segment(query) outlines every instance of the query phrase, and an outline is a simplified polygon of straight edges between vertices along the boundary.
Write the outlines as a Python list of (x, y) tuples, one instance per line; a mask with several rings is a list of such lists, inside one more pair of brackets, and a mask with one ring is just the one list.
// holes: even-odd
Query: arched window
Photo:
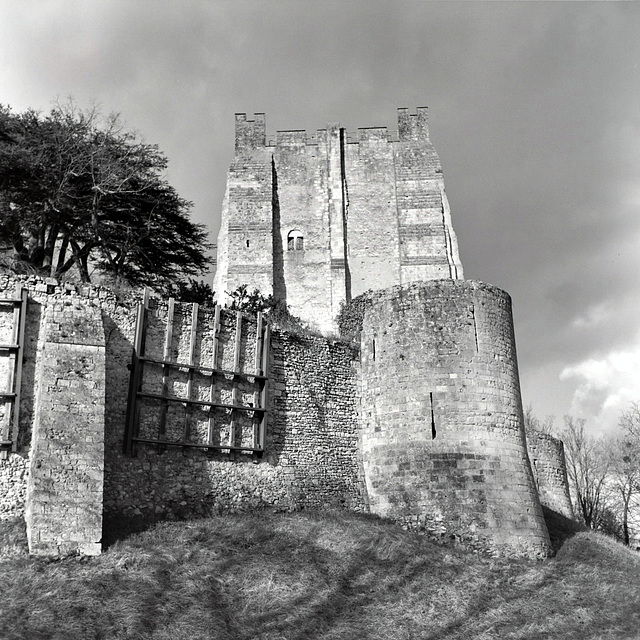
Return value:
[(295, 229), (290, 231), (287, 237), (287, 251), (302, 251), (304, 248), (304, 239), (301, 231)]

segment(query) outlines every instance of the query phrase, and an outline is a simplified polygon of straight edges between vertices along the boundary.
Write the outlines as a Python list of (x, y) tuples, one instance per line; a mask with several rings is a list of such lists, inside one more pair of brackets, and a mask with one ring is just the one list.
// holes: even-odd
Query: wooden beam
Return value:
[[(239, 375), (240, 371), (241, 336), (242, 326), (242, 313), (236, 310), (236, 327), (234, 343), (234, 373)], [(236, 438), (236, 414), (232, 408), (230, 420), (229, 443), (231, 447), (235, 446)], [(232, 382), (231, 405), (234, 406), (238, 404), (237, 398), (238, 394), (238, 382), (235, 374)]]
[(16, 453), (18, 440), (21, 396), (22, 373), (24, 353), (25, 337), (25, 329), (27, 309), (27, 302), (28, 292), (25, 288), (20, 287), (19, 295), (21, 300), (20, 307), (20, 317), (17, 335), (17, 341), (19, 345), (19, 350), (16, 355), (16, 361), (15, 398), (13, 416), (12, 443), (12, 451)]
[[(264, 347), (263, 324), (263, 316), (262, 312), (258, 312), (256, 322), (255, 356), (254, 365), (255, 374), (258, 376), (262, 373), (262, 350)], [(258, 414), (254, 413), (252, 422), (253, 434), (253, 444), (255, 448), (259, 447), (259, 433), (261, 420), (258, 419)], [(254, 388), (253, 405), (259, 408), (261, 401), (261, 391), (258, 379), (254, 379)]]
[(4, 407), (3, 417), (0, 426), (0, 438), (3, 444), (0, 450), (0, 459), (7, 460), (9, 449), (17, 452), (17, 441), (19, 429), (20, 399), (23, 354), (24, 350), (24, 332), (26, 317), (27, 291), (22, 285), (16, 285), (16, 297), (11, 299), (3, 299), (4, 304), (12, 307), (12, 330), (11, 343), (0, 345), (0, 351), (7, 351), (8, 362), (6, 384), (7, 392), (0, 393)]
[(235, 373), (235, 371), (197, 365), (190, 365), (187, 363), (175, 361), (167, 361), (160, 359), (148, 357), (140, 357), (140, 359), (147, 363), (161, 365), (168, 365), (171, 367), (179, 369), (193, 369), (194, 371), (205, 372), (230, 376), (235, 376), (248, 379), (261, 378), (265, 378), (266, 376), (257, 375), (251, 372), (245, 372)]
[(268, 377), (262, 380), (262, 387), (260, 403), (260, 407), (262, 411), (262, 419), (260, 424), (258, 446), (260, 450), (264, 450), (266, 442), (266, 435), (268, 412), (268, 380), (269, 360), (270, 338), (270, 325), (266, 324), (264, 332), (262, 355), (262, 374)]
[(252, 447), (238, 446), (231, 446), (227, 444), (218, 445), (212, 444), (214, 445), (199, 443), (192, 443), (174, 442), (149, 438), (143, 438), (137, 437), (133, 439), (137, 442), (156, 444), (164, 446), (173, 446), (201, 448), (220, 450), (225, 450), (255, 452), (259, 453), (261, 451)]
[(190, 403), (192, 398), (193, 386), (194, 364), (197, 334), (198, 313), (199, 307), (198, 303), (193, 303), (192, 310), (192, 314), (190, 332), (190, 341), (188, 361), (189, 367), (186, 393), (186, 397), (188, 401), (185, 408), (185, 419), (183, 437), (184, 442), (188, 442), (190, 435), (193, 404)]
[(159, 399), (165, 401), (209, 407), (222, 408), (232, 410), (239, 410), (251, 412), (261, 412), (265, 410), (260, 407), (255, 407), (247, 405), (211, 402), (200, 400), (189, 400), (185, 397), (170, 395), (166, 395), (159, 393), (140, 391), (137, 395), (142, 398), (146, 398)]
[[(215, 397), (216, 383), (216, 376), (218, 360), (220, 325), (220, 305), (216, 304), (214, 311), (214, 332), (213, 341), (212, 364), (212, 375), (209, 396), (210, 407), (213, 408), (215, 406), (213, 403)], [(209, 415), (207, 441), (209, 445), (214, 445), (215, 421), (213, 411), (209, 410)]]
[[(175, 299), (170, 297), (168, 303), (163, 359), (166, 363), (162, 369), (162, 399), (166, 398), (169, 394), (169, 387), (171, 364), (171, 351), (173, 335), (173, 328), (175, 305)], [(166, 424), (168, 408), (168, 403), (165, 399), (161, 404), (158, 432), (160, 442), (164, 439), (166, 432)]]
[(136, 321), (132, 356), (125, 425), (125, 434), (122, 451), (126, 454), (134, 454), (133, 438), (138, 435), (139, 427), (140, 409), (137, 394), (141, 389), (145, 346), (147, 313), (149, 297), (149, 290), (145, 287), (143, 291), (142, 299), (137, 308)]

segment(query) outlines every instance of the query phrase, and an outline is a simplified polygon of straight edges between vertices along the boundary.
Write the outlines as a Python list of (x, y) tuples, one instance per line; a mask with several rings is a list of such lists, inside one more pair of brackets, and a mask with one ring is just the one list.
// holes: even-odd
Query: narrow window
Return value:
[(434, 393), (430, 392), (430, 401), (431, 417), (431, 421), (432, 439), (436, 439), (436, 428), (434, 408), (433, 399), (433, 394)]
[(287, 251), (300, 251), (304, 250), (304, 239), (302, 234), (299, 230), (295, 229), (290, 231), (287, 237)]
[(248, 238), (246, 241), (246, 247), (249, 248), (250, 244), (250, 242)]

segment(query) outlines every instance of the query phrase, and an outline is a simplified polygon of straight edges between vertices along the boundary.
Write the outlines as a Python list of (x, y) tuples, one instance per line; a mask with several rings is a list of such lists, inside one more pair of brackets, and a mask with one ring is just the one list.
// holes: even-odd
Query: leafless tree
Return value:
[(619, 422), (620, 432), (618, 436), (612, 440), (608, 449), (609, 453), (609, 462), (611, 470), (610, 485), (619, 500), (619, 511), (621, 515), (622, 533), (624, 543), (629, 546), (630, 538), (630, 524), (633, 519), (640, 516), (637, 511), (640, 506), (640, 403), (634, 401), (628, 410), (621, 415)]
[(524, 421), (525, 431), (536, 431), (552, 435), (554, 430), (554, 424), (555, 416), (549, 415), (542, 420), (535, 415), (532, 404), (529, 404), (524, 411)]
[(584, 428), (585, 420), (581, 419), (575, 419), (571, 416), (564, 416), (564, 426), (559, 436), (564, 442), (567, 465), (567, 472), (574, 502), (585, 524), (591, 528), (598, 528), (600, 519), (607, 507), (606, 500), (607, 481), (610, 471), (610, 457), (606, 453), (600, 440), (586, 433)]

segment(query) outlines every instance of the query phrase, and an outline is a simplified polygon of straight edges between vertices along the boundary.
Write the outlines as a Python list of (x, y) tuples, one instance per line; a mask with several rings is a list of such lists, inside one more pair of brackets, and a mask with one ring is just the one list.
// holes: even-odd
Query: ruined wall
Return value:
[[(101, 311), (103, 329), (102, 338), (106, 345), (106, 362), (107, 378), (105, 403), (107, 424), (114, 424), (125, 411), (129, 372), (126, 365), (130, 362), (135, 319), (135, 315), (131, 312), (138, 298), (137, 294), (131, 294), (129, 299), (121, 299), (114, 293), (104, 288), (61, 283), (53, 279), (44, 279), (0, 273), (0, 296), (12, 294), (18, 284), (28, 288), (28, 299), (25, 332), (18, 441), (18, 453), (9, 453), (9, 459), (0, 463), (0, 519), (24, 515), (36, 406), (40, 393), (50, 393), (43, 385), (50, 378), (42, 373), (46, 339), (45, 315), (49, 307), (63, 307), (72, 312), (76, 305), (85, 308), (97, 308)], [(69, 386), (70, 394), (75, 397), (74, 387)], [(54, 360), (45, 367), (56, 366)], [(122, 428), (123, 422), (119, 422), (118, 428)], [(69, 404), (75, 402), (71, 397)]]
[[(272, 335), (269, 391), (270, 409), (265, 456), (257, 461), (251, 455), (169, 447), (163, 450), (154, 445), (138, 444), (135, 458), (122, 453), (123, 407), (117, 420), (107, 423), (108, 441), (105, 481), (105, 517), (113, 521), (123, 517), (168, 518), (202, 515), (218, 510), (239, 510), (266, 508), (286, 510), (332, 506), (362, 511), (366, 507), (357, 453), (356, 373), (352, 349), (345, 344), (312, 337), (299, 337), (275, 331)], [(196, 364), (212, 366), (213, 336), (213, 311), (200, 309), (195, 357)], [(154, 302), (151, 306), (146, 354), (155, 357), (162, 354), (167, 304)], [(175, 313), (176, 329), (172, 343), (173, 360), (186, 362), (191, 306), (178, 304)], [(232, 369), (235, 313), (222, 310), (218, 367)], [(255, 346), (255, 319), (244, 316), (240, 362), (243, 371), (251, 371)], [(159, 401), (147, 401), (142, 408), (141, 435), (153, 436), (157, 427)], [(167, 423), (167, 440), (177, 439), (182, 433), (185, 411), (181, 404), (170, 405)], [(209, 412), (195, 408), (191, 415), (191, 439), (203, 443)], [(229, 413), (217, 408), (215, 421), (219, 442), (227, 442)], [(196, 376), (192, 380), (194, 397), (202, 399), (209, 394), (210, 376)], [(181, 394), (186, 383), (186, 372), (172, 372), (169, 382), (169, 393)], [(157, 389), (161, 374), (160, 367), (146, 372), (143, 389)], [(242, 431), (243, 444), (249, 444), (252, 424), (249, 420), (235, 427)], [(253, 401), (252, 388), (237, 398), (244, 404)], [(225, 402), (230, 388), (223, 383), (217, 399)]]
[[(218, 265), (214, 289), (224, 302), (226, 293), (243, 283), (287, 301), (292, 312), (324, 332), (333, 331), (341, 303), (366, 291), (413, 281), (464, 277), (445, 191), (440, 162), (429, 138), (426, 108), (419, 108), (414, 116), (405, 109), (398, 110), (398, 135), (382, 127), (359, 129), (355, 137), (335, 123), (311, 136), (304, 131), (279, 131), (274, 141), (266, 140), (264, 114), (257, 114), (252, 122), (243, 114), (236, 114), (236, 153), (229, 172), (218, 241)], [(302, 238), (301, 247), (289, 241), (293, 236)]]
[(389, 517), (435, 536), (451, 536), (475, 546), (524, 555), (547, 555), (549, 541), (526, 450), (510, 300), (507, 294), (492, 286), (472, 281), (443, 280), (397, 287), (370, 295), (364, 317), (361, 337), (362, 401), (361, 407), (363, 464), (372, 512)]
[[(26, 492), (27, 461), (23, 455), (5, 451), (7, 460), (0, 460), (0, 520), (14, 517), (22, 514)], [(0, 393), (10, 393), (14, 386), (13, 381), (15, 362), (15, 353), (7, 350), (0, 350)], [(2, 303), (0, 307), (0, 345), (8, 345), (15, 343), (14, 330), (14, 313), (15, 305)], [(13, 400), (0, 395), (0, 427), (9, 429), (7, 441), (11, 441), (13, 430), (11, 423)], [(0, 288), (0, 298), (12, 299), (16, 297), (13, 289), (4, 289)]]
[(79, 552), (85, 555), (95, 555), (101, 552), (104, 455), (105, 377), (104, 333), (100, 308), (87, 301), (53, 301), (46, 308), (37, 377), (40, 382), (32, 431), (29, 474), (27, 484), (27, 504), (25, 516), (30, 553), (38, 555), (54, 555)]
[[(93, 492), (100, 468), (83, 460), (88, 437), (94, 438), (93, 451), (102, 451), (102, 441), (87, 429), (98, 429), (101, 423), (98, 404), (87, 398), (81, 364), (93, 360), (94, 392), (104, 394), (104, 516), (108, 521), (136, 515), (145, 519), (186, 517), (223, 509), (274, 508), (283, 510), (330, 506), (365, 511), (366, 501), (357, 452), (357, 364), (352, 348), (344, 343), (313, 337), (302, 338), (279, 332), (272, 334), (270, 395), (270, 416), (265, 457), (256, 464), (252, 457), (169, 447), (162, 451), (153, 445), (138, 445), (136, 458), (122, 453), (131, 357), (138, 294), (119, 296), (101, 287), (80, 287), (32, 278), (17, 278), (1, 274), (0, 289), (13, 292), (17, 281), (26, 285), (29, 291), (19, 442), (21, 450), (0, 464), (0, 517), (23, 515), (30, 463), (33, 477), (30, 492), (31, 504), (58, 502), (59, 511), (76, 509), (84, 491)], [(50, 319), (61, 311), (67, 333), (81, 318), (96, 339), (104, 341), (104, 384), (99, 380), (99, 344), (73, 343), (74, 335), (53, 331)], [(147, 354), (158, 357), (163, 349), (167, 303), (151, 301)], [(183, 360), (188, 349), (191, 305), (177, 305), (172, 356)], [(213, 311), (200, 309), (197, 361), (209, 366), (213, 339)], [(227, 368), (232, 357), (235, 313), (222, 313), (219, 365)], [(249, 367), (253, 364), (255, 319), (244, 317), (241, 365)], [(182, 405), (175, 405), (168, 416), (167, 437), (182, 430), (184, 412)], [(48, 509), (37, 506), (29, 514), (31, 530), (53, 528), (42, 520)], [(142, 413), (142, 429), (154, 426), (158, 404), (150, 401)], [(69, 550), (79, 541), (44, 538), (42, 548)], [(57, 458), (63, 465), (60, 475), (42, 475), (43, 461)], [(70, 421), (56, 409), (85, 406), (93, 408), (94, 414), (80, 413)], [(146, 389), (157, 388), (162, 368), (154, 369), (145, 378)], [(185, 371), (174, 373), (170, 389), (178, 393), (185, 382)], [(72, 467), (80, 491), (73, 497), (68, 490), (70, 470), (63, 467)], [(199, 437), (201, 417), (194, 413), (193, 437)], [(81, 466), (98, 472), (85, 482), (81, 477)], [(194, 387), (209, 388), (209, 380), (194, 380)], [(216, 420), (224, 435), (225, 421), (219, 413)], [(62, 462), (65, 455), (78, 457), (76, 461)], [(64, 428), (51, 431), (54, 421)], [(78, 512), (68, 517), (80, 521)], [(91, 552), (90, 544), (82, 552)]]
[[(248, 455), (138, 444), (135, 458), (122, 452), (137, 295), (120, 296), (99, 287), (82, 287), (22, 278), (29, 291), (19, 452), (0, 464), (0, 505), (3, 517), (24, 513), (23, 498), (29, 476), (31, 505), (57, 502), (58, 513), (76, 519), (76, 533), (83, 526), (78, 504), (88, 505), (98, 491), (100, 465), (85, 458), (85, 446), (101, 451), (99, 428), (102, 413), (98, 396), (104, 395), (104, 517), (109, 523), (134, 516), (145, 520), (203, 515), (218, 510), (323, 508), (329, 506), (378, 513), (437, 537), (452, 536), (475, 548), (527, 555), (545, 555), (548, 541), (523, 438), (522, 416), (509, 297), (503, 291), (482, 283), (448, 280), (397, 287), (365, 296), (361, 356), (348, 343), (317, 337), (301, 337), (278, 331), (273, 332), (268, 393), (270, 410), (265, 455), (259, 461)], [(171, 357), (185, 363), (189, 344), (192, 305), (176, 304)], [(151, 301), (146, 354), (163, 358), (167, 304)], [(212, 366), (213, 311), (199, 309), (195, 363)], [(218, 367), (231, 368), (236, 313), (222, 311)], [(255, 363), (255, 318), (242, 318), (241, 369), (250, 370)], [(177, 402), (168, 413), (167, 438), (180, 436), (184, 425), (185, 407)], [(151, 401), (142, 408), (141, 433), (156, 429), (158, 403)], [(206, 411), (192, 410), (191, 437), (199, 443), (209, 417)], [(179, 394), (188, 382), (187, 370), (174, 370), (168, 381), (169, 392)], [(159, 389), (163, 368), (149, 364), (142, 389)], [(53, 528), (43, 516), (54, 513), (46, 508), (29, 512), (31, 530)], [(64, 467), (54, 483), (39, 472), (54, 458)], [(222, 441), (228, 435), (228, 414), (215, 409), (215, 424)], [(203, 374), (192, 378), (194, 394), (208, 394), (211, 378)], [(44, 539), (44, 547), (68, 550), (79, 540)], [(0, 287), (14, 291), (16, 279), (2, 276)], [(96, 550), (95, 530), (89, 533), (86, 551)], [(70, 420), (55, 409), (78, 407)], [(244, 404), (253, 401), (251, 388), (238, 397)], [(76, 498), (66, 488), (66, 481), (77, 482)], [(218, 396), (223, 401), (230, 385), (222, 384)], [(84, 481), (82, 467), (97, 472)], [(104, 357), (104, 384), (100, 377), (100, 357)], [(250, 421), (240, 428), (250, 436)]]
[(562, 441), (548, 434), (529, 429), (526, 433), (527, 448), (541, 504), (546, 507), (570, 519), (574, 518), (567, 476), (564, 448)]

